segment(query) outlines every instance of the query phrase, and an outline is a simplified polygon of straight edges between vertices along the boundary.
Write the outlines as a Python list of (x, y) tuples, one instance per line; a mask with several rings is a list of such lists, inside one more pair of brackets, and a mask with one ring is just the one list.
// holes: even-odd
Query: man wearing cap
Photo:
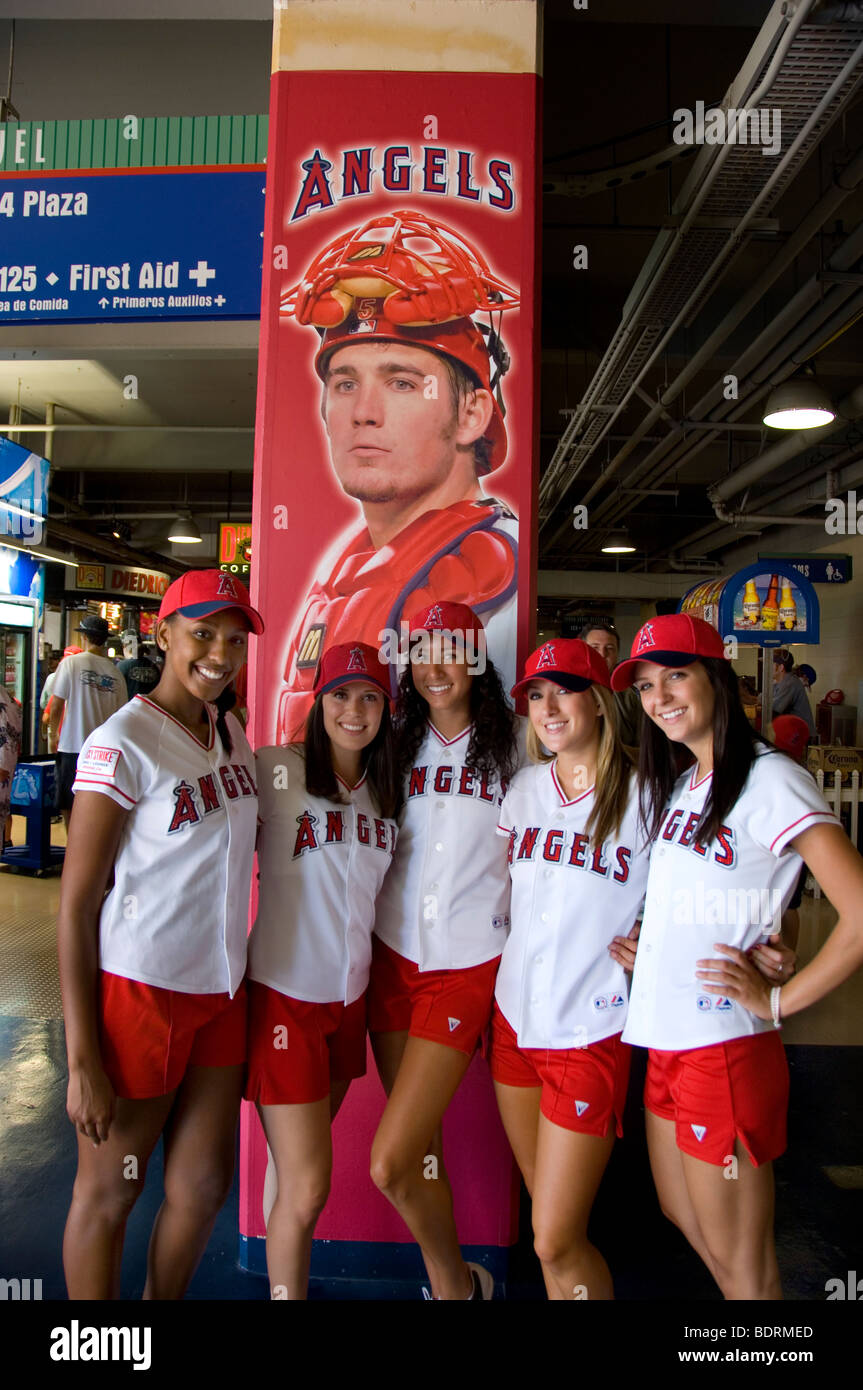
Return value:
[(124, 675), (130, 699), (139, 694), (146, 694), (158, 684), (161, 674), (158, 667), (145, 655), (139, 652), (139, 641), (137, 633), (130, 629), (122, 634), (124, 659), (117, 664), (117, 669)]
[[(476, 310), (498, 313), (517, 306), (518, 300), (463, 239), (418, 214), (398, 213), (377, 218), (330, 244), (315, 260), (301, 283), (283, 298), (283, 310), (322, 335), (314, 365), (324, 384), (321, 409), (336, 477), (344, 491), (362, 505), (363, 521), (340, 538), (327, 556), (294, 625), (285, 665), (286, 682), (277, 717), (279, 740), (289, 742), (301, 736), (321, 653), (347, 637), (378, 645), (383, 631), (397, 632), (404, 616), (439, 599), (466, 603), (483, 618), (491, 655), (507, 687), (514, 678), (518, 520), (505, 504), (483, 493), (479, 478), (500, 466), (508, 449), (499, 379), (510, 363), (498, 333), (474, 322)], [(420, 241), (432, 251), (417, 252)]]
[(107, 657), (104, 649), (109, 630), (108, 621), (96, 615), (85, 614), (78, 627), (84, 646), (81, 653), (65, 657), (57, 670), (52, 691), (48, 744), (57, 748), (56, 804), (68, 825), (73, 800), (72, 785), (74, 781), (78, 754), (88, 736), (127, 702), (128, 694), (124, 677)]
[[(577, 636), (600, 654), (611, 672), (619, 660), (619, 635), (611, 619), (605, 617), (591, 618), (586, 619)], [(631, 688), (615, 694), (618, 713), (620, 739), (627, 748), (637, 748), (640, 742), (642, 716), (641, 702), (636, 692)]]

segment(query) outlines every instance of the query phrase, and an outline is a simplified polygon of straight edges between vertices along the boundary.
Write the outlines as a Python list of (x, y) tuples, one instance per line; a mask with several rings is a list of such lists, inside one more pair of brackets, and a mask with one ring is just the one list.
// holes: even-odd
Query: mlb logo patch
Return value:
[(92, 745), (78, 760), (78, 770), (84, 772), (98, 773), (104, 776), (113, 778), (121, 755), (121, 750), (112, 748)]
[(607, 996), (603, 995), (600, 995), (593, 998), (593, 1007), (599, 1011), (607, 1009), (609, 1001)]
[(574, 1103), (578, 1117), (582, 1116), (589, 1107), (589, 1103), (582, 1100), (575, 1100)]
[(508, 914), (491, 916), (492, 929), (499, 929), (508, 928), (510, 924), (510, 918)]
[(699, 1011), (709, 1011), (712, 1006), (712, 1001), (709, 996), (699, 995), (696, 1001), (696, 1005)]
[(706, 1126), (693, 1123), (690, 1126), (696, 1138), (700, 1142), (702, 1142), (706, 1133)]
[(377, 325), (377, 319), (369, 318), (370, 319), (358, 320), (355, 332), (358, 334), (369, 333), (375, 333)]

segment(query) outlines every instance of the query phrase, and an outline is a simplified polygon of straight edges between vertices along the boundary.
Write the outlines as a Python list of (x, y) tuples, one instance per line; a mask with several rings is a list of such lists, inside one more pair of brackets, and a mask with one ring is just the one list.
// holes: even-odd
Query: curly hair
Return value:
[[(470, 676), (470, 706), (471, 732), (465, 763), (481, 774), (508, 782), (518, 768), (518, 752), (516, 734), (516, 716), (506, 699), (500, 678), (490, 658), (483, 673)], [(409, 664), (400, 676), (396, 715), (397, 756), (402, 775), (408, 774), (426, 734), (429, 712), (428, 704), (418, 693), (413, 682), (412, 669)]]

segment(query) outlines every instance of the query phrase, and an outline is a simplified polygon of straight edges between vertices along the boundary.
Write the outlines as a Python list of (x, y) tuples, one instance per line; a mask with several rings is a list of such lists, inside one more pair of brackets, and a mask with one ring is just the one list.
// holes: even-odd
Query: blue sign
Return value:
[(781, 559), (795, 569), (812, 583), (828, 583), (833, 584), (850, 582), (852, 578), (852, 556), (842, 554), (834, 555), (811, 555), (800, 557), (763, 555), (758, 558), (765, 560), (773, 558)]
[(0, 323), (153, 319), (258, 318), (260, 313), (264, 172), (230, 169), (223, 171), (189, 171), (167, 174), (139, 170), (107, 174), (79, 173), (0, 178)]
[(47, 514), (47, 493), (50, 465), (46, 459), (0, 436), (0, 541), (5, 537), (41, 543), (45, 518)]

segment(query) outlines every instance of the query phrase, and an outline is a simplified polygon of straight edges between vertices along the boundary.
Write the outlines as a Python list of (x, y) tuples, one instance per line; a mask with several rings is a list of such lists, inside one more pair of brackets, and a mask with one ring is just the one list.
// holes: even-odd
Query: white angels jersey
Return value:
[(396, 821), (377, 815), (364, 777), (353, 789), (341, 782), (344, 804), (309, 795), (305, 787), (305, 760), (297, 748), (271, 746), (257, 750), (260, 828), (258, 839), (259, 896), (257, 917), (249, 942), (249, 977), (295, 999), (317, 1003), (352, 1002), (363, 994), (368, 984), (376, 897), (395, 850), (398, 831)]
[(808, 772), (785, 755), (762, 746), (741, 793), (713, 842), (702, 848), (694, 842), (694, 833), (711, 784), (712, 773), (696, 782), (697, 767), (686, 772), (677, 780), (652, 851), (644, 915), (632, 982), (624, 1041), (661, 1050), (687, 1050), (762, 1032), (773, 1027), (724, 995), (707, 992), (696, 975), (698, 959), (721, 959), (714, 946), (718, 941), (746, 951), (779, 930), (782, 912), (792, 896), (803, 861), (788, 845), (797, 835), (817, 824), (839, 824)]
[(622, 1032), (628, 1000), (625, 971), (607, 953), (613, 937), (627, 935), (640, 915), (648, 873), (648, 848), (638, 828), (637, 797), (633, 775), (629, 801), (617, 836), (599, 844), (583, 833), (594, 804), (593, 786), (569, 801), (561, 786), (553, 763), (527, 767), (516, 775), (502, 803), (498, 832), (508, 840), (509, 870), (512, 884), (511, 927), (497, 977), (495, 998), (522, 1048), (567, 1049), (586, 1045)]
[(234, 749), (228, 755), (217, 733), (212, 709), (206, 705), (209, 733), (204, 743), (147, 697), (137, 695), (88, 737), (79, 755), (73, 791), (106, 794), (127, 812), (114, 865), (114, 884), (103, 903), (100, 918), (100, 969), (151, 985), (187, 993), (235, 993), (245, 973), (249, 899), (257, 816), (253, 755), (240, 724), (230, 713), (226, 718)]
[(505, 846), (495, 832), (504, 789), (497, 780), (478, 773), (464, 763), (470, 740), (470, 728), (449, 742), (430, 723), (405, 786), (405, 805), (400, 826), (398, 849), (378, 899), (375, 932), (389, 947), (425, 971), (468, 968), (493, 959), (501, 954), (509, 925), (510, 888)]

